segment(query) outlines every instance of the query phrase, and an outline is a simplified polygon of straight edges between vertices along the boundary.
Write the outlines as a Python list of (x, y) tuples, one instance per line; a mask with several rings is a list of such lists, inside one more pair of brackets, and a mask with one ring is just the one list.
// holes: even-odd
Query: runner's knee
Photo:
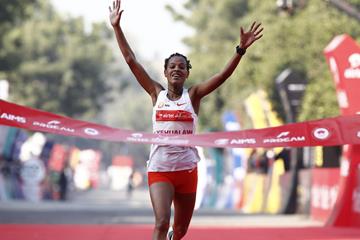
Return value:
[(180, 238), (179, 239), (186, 235), (188, 228), (187, 226), (173, 226), (174, 235), (176, 235), (176, 238)]

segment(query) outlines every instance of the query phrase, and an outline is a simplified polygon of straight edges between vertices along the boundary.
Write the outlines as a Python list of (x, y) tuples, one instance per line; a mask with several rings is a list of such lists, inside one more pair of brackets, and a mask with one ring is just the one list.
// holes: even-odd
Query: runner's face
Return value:
[(187, 69), (187, 64), (184, 58), (180, 56), (173, 56), (169, 61), (166, 69), (164, 73), (165, 73), (165, 77), (168, 79), (168, 83), (170, 84), (177, 85), (183, 85), (189, 74), (189, 72)]

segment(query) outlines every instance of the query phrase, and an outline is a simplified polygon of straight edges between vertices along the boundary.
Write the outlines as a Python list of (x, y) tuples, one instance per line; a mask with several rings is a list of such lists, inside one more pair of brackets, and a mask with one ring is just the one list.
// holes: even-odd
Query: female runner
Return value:
[[(158, 82), (151, 78), (135, 56), (127, 41), (120, 25), (122, 13), (120, 0), (115, 0), (112, 7), (109, 7), (111, 24), (114, 30), (119, 47), (124, 58), (138, 82), (151, 97), (153, 105), (153, 132), (159, 134), (194, 134), (201, 99), (219, 87), (234, 71), (249, 46), (262, 37), (262, 31), (261, 24), (254, 22), (251, 26), (249, 31), (245, 31), (240, 27), (240, 43), (236, 46), (234, 54), (222, 71), (216, 74), (208, 79), (189, 88), (184, 88), (184, 84), (189, 75), (191, 67), (190, 61), (183, 54), (175, 53), (165, 59), (164, 74), (167, 80), (167, 89)], [(151, 200), (155, 217), (155, 225), (152, 240), (159, 240), (170, 239), (178, 240), (184, 237), (188, 229), (193, 213), (195, 203), (197, 183), (197, 164), (199, 157), (196, 148), (166, 145), (152, 145), (148, 162), (148, 181)], [(171, 208), (174, 204), (174, 222), (170, 230)]]

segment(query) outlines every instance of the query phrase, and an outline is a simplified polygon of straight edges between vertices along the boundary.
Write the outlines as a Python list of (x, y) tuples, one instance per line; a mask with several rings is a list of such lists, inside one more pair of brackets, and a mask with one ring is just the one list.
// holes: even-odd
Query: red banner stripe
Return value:
[(189, 146), (198, 146), (228, 148), (287, 147), (322, 146), (329, 146), (349, 144), (360, 144), (360, 115), (348, 116), (342, 116), (298, 123), (288, 124), (282, 126), (260, 129), (254, 129), (239, 131), (203, 133), (202, 134), (169, 136), (143, 132), (138, 132), (125, 129), (114, 128), (89, 122), (77, 120), (47, 112), (26, 107), (0, 100), (0, 124), (15, 127), (36, 131), (62, 135), (118, 142), (128, 142), (146, 144), (165, 144)]

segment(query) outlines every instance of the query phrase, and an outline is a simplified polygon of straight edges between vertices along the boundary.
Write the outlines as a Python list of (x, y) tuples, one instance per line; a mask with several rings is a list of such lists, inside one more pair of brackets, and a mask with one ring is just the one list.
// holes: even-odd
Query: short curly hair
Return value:
[(176, 53), (171, 54), (168, 58), (165, 59), (164, 69), (166, 70), (170, 59), (173, 57), (177, 56), (182, 57), (184, 58), (186, 62), (186, 65), (188, 72), (192, 67), (191, 63), (190, 65), (190, 60), (186, 59), (188, 58), (182, 54), (176, 52)]

